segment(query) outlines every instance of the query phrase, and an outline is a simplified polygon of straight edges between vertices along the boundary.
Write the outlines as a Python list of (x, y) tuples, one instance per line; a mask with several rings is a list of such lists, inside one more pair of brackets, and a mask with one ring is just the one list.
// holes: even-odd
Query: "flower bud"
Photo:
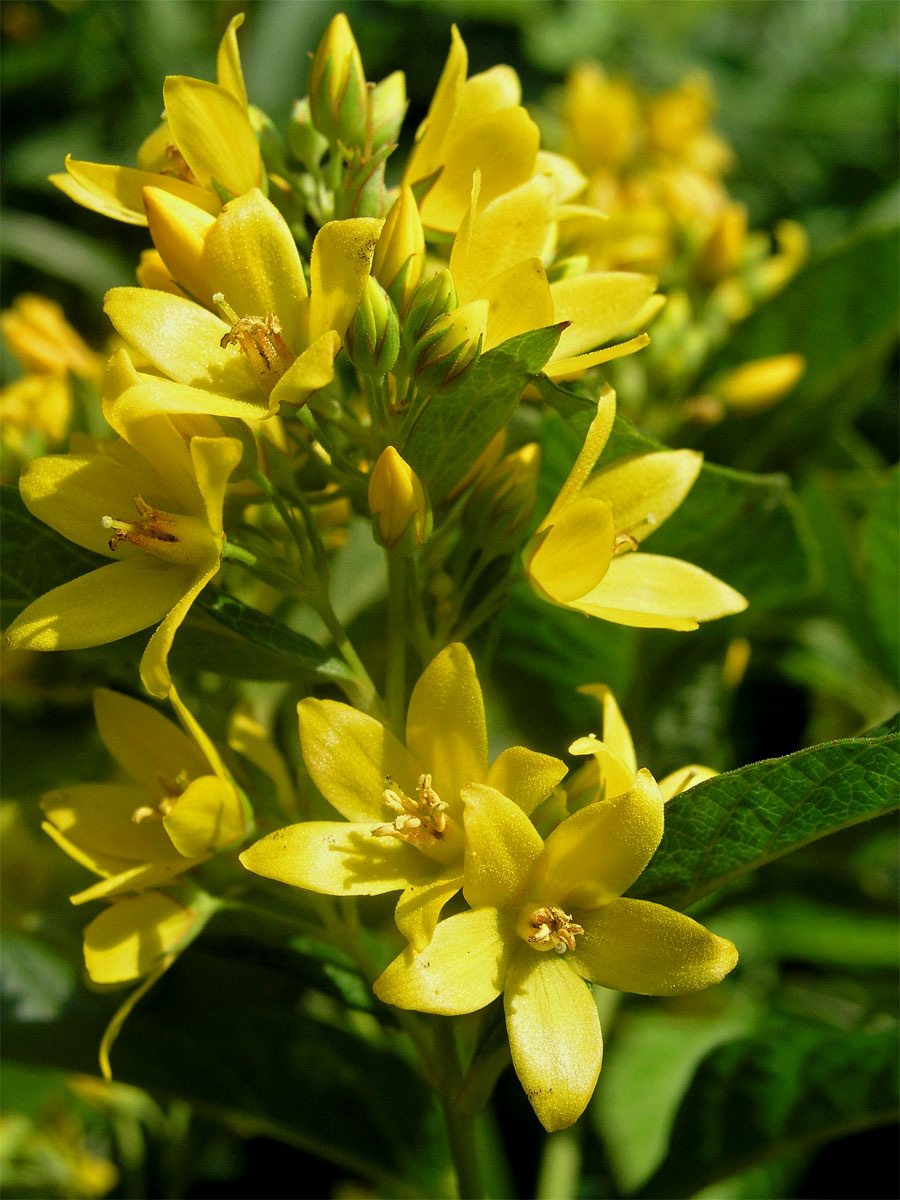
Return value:
[(352, 363), (363, 374), (379, 378), (388, 373), (393, 367), (397, 359), (400, 345), (399, 320), (397, 313), (389, 297), (377, 280), (369, 275), (363, 296), (347, 329), (345, 347)]
[(62, 309), (57, 303), (41, 295), (25, 293), (16, 297), (11, 307), (0, 313), (0, 329), (9, 349), (27, 370), (40, 374), (64, 375), (67, 371), (94, 380), (102, 373), (102, 364), (66, 319)]
[(310, 110), (309, 98), (294, 101), (287, 130), (287, 142), (292, 155), (311, 171), (317, 168), (328, 147), (328, 141), (313, 125)]
[(696, 268), (697, 277), (701, 282), (712, 283), (725, 276), (733, 274), (740, 265), (747, 239), (747, 213), (744, 205), (732, 204), (723, 209), (699, 253)]
[(425, 494), (418, 477), (393, 446), (387, 446), (371, 471), (368, 493), (369, 506), (377, 539), (388, 549), (394, 547), (402, 538), (412, 544), (421, 545), (428, 535), (430, 523), (430, 512)]
[(401, 313), (405, 312), (422, 277), (425, 255), (424, 233), (417, 205), (412, 190), (404, 187), (388, 212), (376, 249), (372, 266), (372, 273), (389, 294)]
[(490, 303), (485, 299), (475, 300), (440, 317), (429, 325), (412, 352), (412, 372), (417, 388), (425, 395), (433, 394), (446, 388), (480, 357)]
[(457, 292), (449, 269), (444, 268), (417, 289), (410, 305), (410, 309), (403, 326), (403, 336), (405, 344), (411, 347), (438, 318), (456, 309), (458, 302)]
[(368, 99), (366, 81), (358, 48), (345, 15), (339, 12), (331, 21), (317, 49), (311, 66), (308, 88), (310, 110), (314, 126), (334, 145), (339, 140), (347, 147), (362, 145), (365, 137)]
[(541, 458), (540, 446), (534, 441), (505, 456), (477, 480), (463, 518), (471, 539), (485, 549), (500, 555), (514, 551), (515, 536), (526, 524), (534, 509)]
[(782, 399), (796, 384), (805, 370), (805, 359), (801, 354), (790, 353), (747, 362), (715, 380), (710, 386), (710, 392), (732, 412), (747, 413), (763, 411)]
[(371, 124), (371, 144), (373, 151), (384, 145), (396, 142), (408, 105), (405, 86), (405, 77), (402, 71), (395, 71), (375, 86), (370, 102)]

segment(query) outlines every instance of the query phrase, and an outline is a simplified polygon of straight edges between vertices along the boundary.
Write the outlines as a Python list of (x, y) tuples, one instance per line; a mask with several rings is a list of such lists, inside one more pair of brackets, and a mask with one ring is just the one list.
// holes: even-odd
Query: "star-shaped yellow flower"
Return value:
[(171, 685), (166, 659), (176, 632), (197, 595), (219, 570), (224, 540), (222, 513), (227, 480), (241, 459), (241, 443), (230, 437), (183, 436), (168, 416), (149, 416), (128, 426), (128, 436), (94, 453), (43, 456), (26, 465), (20, 480), (20, 494), (31, 513), (73, 542), (114, 561), (59, 586), (33, 601), (8, 628), (4, 640), (13, 648), (44, 651), (90, 647), (114, 641), (152, 625), (158, 625), (141, 659), (141, 677), (148, 690), (159, 697), (167, 694)]
[(597, 1009), (586, 982), (646, 995), (678, 995), (718, 983), (737, 963), (735, 947), (683, 914), (654, 903), (622, 898), (654, 854), (663, 833), (663, 799), (651, 775), (642, 769), (629, 793), (588, 806), (568, 818), (543, 842), (525, 812), (493, 788), (480, 783), (463, 789), (466, 843), (463, 892), (472, 909), (439, 922), (430, 945), (421, 953), (411, 946), (389, 965), (373, 986), (379, 998), (398, 1007), (448, 1015), (475, 1012), (502, 995), (514, 1068), (539, 1119), (549, 1132), (570, 1126), (586, 1107), (598, 1077), (602, 1056), (602, 1038)]
[(268, 835), (241, 855), (241, 863), (255, 873), (317, 892), (338, 895), (372, 895), (402, 890), (395, 914), (399, 929), (416, 948), (427, 947), (442, 907), (461, 887), (464, 843), (461, 793), (469, 783), (486, 783), (504, 793), (521, 813), (530, 813), (566, 773), (563, 762), (519, 747), (508, 749), (489, 767), (483, 700), (471, 656), (462, 644), (451, 644), (426, 669), (413, 690), (407, 716), (405, 746), (378, 721), (342, 703), (309, 699), (298, 704), (301, 746), (308, 772), (323, 795), (346, 819), (340, 822), (306, 821)]
[(611, 431), (615, 414), (615, 392), (605, 385), (584, 445), (556, 500), (523, 553), (523, 563), (535, 590), (554, 603), (619, 624), (690, 631), (702, 622), (742, 611), (748, 605), (744, 596), (702, 569), (679, 559), (642, 553), (638, 546), (679, 506), (698, 475), (702, 462), (700, 454), (684, 449), (632, 455), (590, 475)]

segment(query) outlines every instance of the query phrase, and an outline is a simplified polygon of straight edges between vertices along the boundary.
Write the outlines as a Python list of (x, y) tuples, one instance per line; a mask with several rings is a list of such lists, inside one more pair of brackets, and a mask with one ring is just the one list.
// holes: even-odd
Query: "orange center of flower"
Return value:
[(272, 312), (263, 317), (250, 315), (238, 318), (226, 301), (222, 293), (216, 293), (213, 299), (233, 326), (220, 340), (220, 346), (224, 348), (229, 345), (236, 345), (248, 359), (258, 383), (267, 396), (275, 386), (297, 358), (285, 342), (279, 318)]
[(444, 838), (448, 825), (447, 811), (449, 806), (441, 800), (433, 788), (431, 774), (423, 774), (418, 778), (416, 799), (411, 798), (388, 777), (386, 781), (388, 785), (383, 794), (384, 802), (391, 811), (397, 814), (393, 822), (376, 826), (372, 831), (376, 836), (394, 836), (420, 848), (430, 847)]
[(179, 179), (194, 184), (198, 183), (196, 177), (175, 143), (169, 142), (165, 148), (166, 157), (172, 165), (162, 169), (161, 174)]
[(160, 558), (181, 565), (194, 565), (209, 558), (211, 553), (219, 553), (214, 536), (206, 524), (198, 518), (174, 514), (153, 508), (139, 494), (132, 497), (138, 514), (138, 520), (130, 522), (104, 515), (101, 519), (102, 527), (113, 532), (108, 542), (111, 551), (115, 551), (122, 542), (147, 551)]
[(553, 949), (558, 955), (574, 949), (576, 936), (584, 933), (584, 929), (559, 907), (550, 905), (539, 907), (528, 912), (519, 926), (519, 931), (528, 943), (541, 952)]

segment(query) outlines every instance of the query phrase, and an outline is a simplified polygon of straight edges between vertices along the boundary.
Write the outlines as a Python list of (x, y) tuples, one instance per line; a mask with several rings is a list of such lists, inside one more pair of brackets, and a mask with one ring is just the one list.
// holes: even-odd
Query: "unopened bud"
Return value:
[(346, 16), (339, 12), (331, 21), (317, 49), (311, 66), (308, 88), (310, 110), (314, 126), (334, 145), (339, 140), (347, 147), (362, 145), (365, 137), (368, 96), (365, 77), (359, 51)]
[(540, 446), (536, 443), (530, 443), (505, 456), (477, 480), (463, 518), (475, 541), (499, 554), (511, 553), (514, 548), (515, 536), (526, 524), (534, 509), (541, 458)]
[(741, 262), (747, 238), (747, 213), (744, 205), (732, 204), (723, 209), (699, 253), (696, 268), (697, 277), (701, 282), (712, 283), (721, 278), (736, 272)]
[(410, 545), (421, 545), (428, 535), (430, 523), (430, 511), (424, 491), (418, 477), (393, 446), (387, 446), (371, 471), (368, 493), (369, 505), (376, 537), (388, 549), (393, 548), (402, 539)]
[(418, 288), (411, 302), (409, 311), (403, 326), (404, 343), (412, 347), (436, 320), (457, 308), (458, 300), (456, 289), (449, 269), (444, 268)]
[(397, 359), (400, 345), (399, 319), (391, 299), (374, 277), (368, 276), (363, 296), (347, 329), (345, 346), (352, 363), (363, 374), (379, 378), (388, 373), (393, 367)]
[(412, 372), (417, 388), (425, 395), (433, 394), (446, 388), (480, 357), (490, 304), (485, 298), (470, 302), (440, 317), (428, 326), (412, 353)]
[(372, 266), (372, 273), (387, 291), (401, 313), (405, 312), (421, 280), (425, 256), (424, 234), (418, 207), (411, 189), (404, 187), (388, 212), (376, 249)]
[(310, 111), (309, 99), (305, 97), (294, 102), (287, 130), (287, 142), (292, 155), (311, 171), (318, 166), (328, 147), (328, 141), (314, 126)]
[(405, 77), (402, 71), (395, 71), (375, 86), (370, 101), (370, 124), (372, 150), (396, 142), (408, 105), (405, 86)]
[(744, 363), (711, 383), (709, 390), (716, 397), (732, 412), (747, 413), (763, 411), (782, 399), (796, 384), (805, 370), (805, 359), (801, 354), (790, 353)]

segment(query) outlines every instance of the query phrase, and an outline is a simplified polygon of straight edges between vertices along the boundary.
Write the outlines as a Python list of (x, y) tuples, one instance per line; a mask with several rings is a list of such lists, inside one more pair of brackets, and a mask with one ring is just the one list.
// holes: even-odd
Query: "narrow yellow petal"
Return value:
[(6, 631), (5, 638), (11, 648), (43, 651), (86, 648), (118, 640), (158, 622), (180, 597), (194, 571), (144, 555), (106, 565), (53, 589), (36, 600), (21, 613)]
[(343, 703), (327, 700), (305, 699), (298, 704), (299, 731), (304, 760), (313, 781), (325, 798), (349, 821), (377, 823), (393, 819), (384, 801), (384, 792), (390, 778), (408, 795), (415, 796), (418, 776), (425, 768), (419, 766), (391, 732), (373, 718)]
[(705, 988), (721, 981), (737, 964), (737, 952), (731, 942), (715, 935), (684, 914), (653, 903), (623, 897), (593, 911), (577, 914), (585, 932), (577, 938), (576, 949), (570, 956), (572, 965), (586, 977), (607, 988), (647, 995), (678, 995)]
[(191, 779), (208, 773), (209, 766), (195, 742), (154, 707), (124, 694), (104, 688), (96, 688), (93, 696), (95, 720), (103, 743), (122, 769), (136, 782), (159, 791), (160, 778), (171, 782), (184, 772)]
[(578, 688), (579, 692), (592, 697), (600, 703), (602, 711), (601, 737), (604, 744), (624, 761), (633, 773), (637, 771), (637, 761), (630, 732), (611, 689), (602, 684), (588, 684)]
[[(256, 421), (268, 418), (271, 406), (259, 391), (253, 399), (234, 398), (191, 386), (162, 379), (147, 380), (145, 376), (142, 381), (113, 397), (104, 398), (104, 415), (111, 426), (122, 436), (130, 440), (134, 439), (133, 427), (147, 417), (162, 414), (181, 416), (207, 415)], [(146, 439), (139, 433), (135, 439), (138, 445)]]
[(576, 378), (592, 367), (635, 353), (650, 343), (650, 338), (645, 332), (622, 343), (584, 354), (566, 357), (546, 364), (542, 373), (552, 380), (561, 381)]
[(328, 330), (317, 338), (297, 358), (274, 387), (269, 398), (272, 413), (278, 413), (283, 405), (298, 407), (304, 404), (312, 393), (330, 383), (334, 376), (334, 360), (341, 347), (341, 339), (335, 330)]
[(567, 768), (561, 760), (517, 746), (505, 750), (491, 766), (484, 781), (489, 786), (513, 801), (528, 815), (549, 795), (565, 776)]
[(375, 895), (429, 882), (439, 871), (438, 865), (406, 843), (393, 837), (373, 835), (370, 823), (307, 821), (273, 832), (255, 843), (240, 855), (241, 865), (255, 874), (322, 894), (343, 895)]
[(609, 503), (578, 497), (554, 516), (552, 522), (538, 535), (539, 543), (526, 563), (529, 578), (555, 603), (567, 604), (591, 593), (602, 580), (611, 564), (616, 531)]
[(143, 188), (150, 186), (160, 188), (215, 215), (221, 209), (221, 203), (214, 193), (196, 185), (167, 176), (137, 169), (75, 160), (67, 156), (65, 165), (67, 173), (54, 175), (49, 178), (59, 189), (83, 206), (116, 220), (135, 225), (148, 225), (143, 202)]
[(236, 33), (243, 23), (244, 13), (237, 13), (230, 21), (219, 44), (217, 55), (217, 81), (219, 86), (230, 92), (242, 107), (247, 108), (247, 96), (238, 47)]
[(648, 536), (677, 509), (695, 482), (702, 465), (702, 455), (692, 450), (674, 450), (629, 456), (600, 471), (589, 479), (582, 491), (583, 495), (606, 501), (611, 505), (618, 533), (628, 534), (639, 542)]
[(512, 801), (487, 785), (474, 785), (464, 789), (466, 846), (464, 896), (472, 908), (487, 905), (506, 910), (515, 908), (522, 896), (532, 868), (540, 859), (543, 849), (542, 839), (526, 814)]
[(509, 960), (518, 940), (512, 929), (512, 919), (492, 908), (483, 908), (464, 912), (439, 922), (429, 945), (423, 953), (417, 953), (410, 947), (389, 965), (372, 986), (376, 996), (384, 1002), (403, 1008), (448, 1015), (474, 1012), (484, 1007), (502, 993)]
[(716, 619), (743, 611), (747, 606), (747, 600), (728, 585), (700, 568), (677, 559), (647, 554), (642, 551), (614, 558), (603, 580), (592, 591), (573, 602), (572, 606), (588, 614), (625, 625), (682, 630), (696, 629), (700, 621)]
[(657, 279), (652, 276), (628, 272), (595, 272), (556, 281), (550, 285), (555, 307), (555, 321), (567, 320), (572, 323), (563, 333), (551, 358), (551, 363), (597, 348), (630, 328), (637, 313), (656, 288)]
[(175, 141), (201, 187), (211, 187), (214, 180), (228, 191), (238, 196), (261, 184), (261, 159), (257, 140), (245, 108), (228, 90), (210, 82), (185, 76), (168, 76), (163, 89), (166, 115)]
[(462, 643), (453, 643), (438, 654), (426, 668), (413, 689), (409, 704), (406, 725), (406, 744), (410, 753), (432, 777), (433, 788), (458, 816), (460, 791), (468, 784), (482, 782), (488, 770), (487, 734), (482, 694), (471, 655)]
[(410, 154), (404, 176), (403, 183), (409, 185), (429, 177), (442, 165), (441, 147), (457, 107), (460, 91), (465, 81), (468, 67), (468, 60), (466, 48), (457, 28), (454, 24), (451, 28), (451, 46), (426, 117), (417, 130), (415, 144)]
[(219, 560), (215, 559), (204, 569), (193, 568), (183, 591), (152, 635), (142, 656), (140, 664), (140, 673), (143, 684), (151, 694), (160, 697), (167, 696), (172, 685), (167, 663), (168, 654), (175, 636), (196, 597), (216, 573), (219, 567)]
[(308, 339), (310, 344), (329, 330), (334, 330), (342, 338), (364, 292), (378, 238), (383, 222), (372, 218), (355, 218), (329, 222), (320, 229), (313, 244), (310, 268), (310, 306)]
[(93, 981), (100, 984), (116, 984), (135, 980), (148, 973), (168, 954), (182, 943), (199, 915), (167, 894), (150, 893), (117, 902), (94, 919), (84, 931), (84, 951), (87, 970)]
[[(553, 212), (552, 185), (544, 177), (535, 177), (512, 191), (501, 195), (485, 206), (470, 221), (471, 229), (466, 240), (466, 253), (457, 255), (457, 242), (463, 241), (461, 229), (451, 252), (450, 267), (462, 303), (486, 294), (484, 289), (490, 280), (528, 259), (542, 259), (550, 232)], [(553, 324), (553, 303), (548, 286), (549, 319), (541, 324)]]
[(395, 921), (398, 929), (417, 953), (424, 950), (430, 943), (443, 907), (462, 887), (463, 879), (462, 873), (450, 868), (434, 879), (421, 884), (407, 887), (398, 900), (395, 911)]
[(631, 792), (584, 807), (562, 822), (547, 838), (543, 855), (535, 874), (548, 901), (568, 910), (573, 907), (589, 909), (606, 904), (622, 894), (643, 871), (662, 839), (664, 823), (664, 806), (658, 787), (647, 770), (637, 772)]
[(117, 874), (101, 880), (70, 897), (70, 902), (75, 906), (101, 899), (107, 899), (136, 892), (143, 892), (178, 882), (181, 875), (208, 859), (209, 855), (187, 858), (176, 854), (173, 858), (128, 867)]
[(692, 764), (674, 771), (659, 781), (660, 792), (665, 802), (670, 800), (699, 783), (716, 776), (718, 772), (708, 767), (697, 764)]
[(570, 1127), (586, 1108), (598, 1079), (602, 1061), (602, 1036), (597, 1009), (589, 988), (569, 966), (567, 954), (540, 953), (523, 946), (510, 962), (504, 993), (506, 1022), (514, 1068), (527, 1097), (544, 1128), (549, 1132)]
[(604, 383), (599, 395), (597, 405), (597, 413), (590, 425), (584, 443), (568, 476), (546, 517), (539, 527), (539, 531), (551, 523), (558, 513), (568, 505), (579, 492), (589, 477), (611, 433), (615, 417), (616, 407), (616, 395), (613, 389)]

